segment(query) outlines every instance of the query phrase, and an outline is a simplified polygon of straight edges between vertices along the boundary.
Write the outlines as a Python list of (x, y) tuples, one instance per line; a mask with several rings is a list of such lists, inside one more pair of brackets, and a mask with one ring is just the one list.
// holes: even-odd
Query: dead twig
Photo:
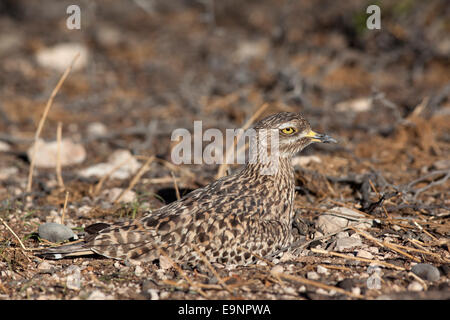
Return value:
[(62, 177), (61, 158), (61, 149), (62, 129), (62, 123), (58, 121), (57, 130), (57, 149), (56, 168), (56, 172), (58, 187), (63, 189), (65, 188), (64, 183)]
[(125, 194), (129, 191), (135, 186), (142, 176), (147, 170), (148, 168), (155, 158), (154, 156), (151, 157), (147, 159), (147, 160), (141, 167), (131, 181), (129, 185), (126, 189), (122, 191), (114, 202), (117, 203), (121, 201)]
[(34, 143), (29, 171), (28, 180), (26, 191), (29, 192), (31, 191), (33, 174), (35, 163), (35, 159), (37, 150), (36, 146), (42, 130), (46, 119), (53, 102), (54, 98), (64, 82), (71, 70), (74, 64), (80, 55), (79, 52), (73, 59), (71, 63), (65, 71), (58, 82), (56, 86), (53, 90), (44, 110), (44, 112), (41, 118), (37, 129), (35, 134)]

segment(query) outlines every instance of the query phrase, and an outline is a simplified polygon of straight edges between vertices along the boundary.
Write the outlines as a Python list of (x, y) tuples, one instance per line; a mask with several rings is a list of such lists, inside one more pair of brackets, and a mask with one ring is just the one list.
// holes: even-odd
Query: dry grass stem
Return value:
[(80, 55), (79, 52), (73, 59), (71, 63), (65, 71), (58, 82), (56, 86), (53, 90), (44, 110), (44, 112), (41, 118), (37, 129), (35, 134), (34, 143), (28, 177), (28, 181), (26, 191), (29, 192), (31, 191), (33, 174), (35, 163), (35, 159), (37, 150), (36, 146), (42, 130), (46, 119), (53, 102), (54, 98), (64, 82), (71, 70), (74, 64)]
[(379, 260), (363, 258), (347, 255), (335, 252), (324, 250), (323, 249), (311, 248), (312, 252), (335, 256), (347, 259), (352, 260), (360, 261), (380, 265), (398, 270), (405, 270), (405, 268), (401, 267), (388, 263)]
[(69, 192), (67, 190), (65, 197), (65, 198), (62, 214), (61, 220), (61, 224), (64, 224), (65, 215), (68, 201), (69, 196)]
[(173, 180), (174, 190), (175, 188), (176, 196), (177, 200), (180, 200), (181, 198), (177, 182), (176, 178), (173, 172), (172, 171), (170, 172)]
[(362, 299), (363, 297), (362, 295), (356, 294), (353, 293), (340, 288), (324, 284), (320, 282), (307, 279), (302, 277), (291, 275), (290, 275), (283, 273), (276, 273), (277, 276), (284, 279), (302, 283), (302, 284), (309, 285), (331, 291), (333, 290), (336, 292), (356, 298)]
[(119, 163), (115, 166), (105, 175), (101, 178), (95, 187), (93, 193), (93, 195), (98, 195), (105, 181), (107, 181), (111, 175), (121, 167), (124, 165), (134, 157), (131, 156)]
[(61, 150), (62, 130), (62, 123), (58, 121), (57, 130), (57, 149), (56, 168), (56, 172), (58, 187), (63, 189), (65, 188), (64, 183), (62, 177), (61, 158)]
[(116, 203), (120, 202), (125, 194), (133, 188), (138, 182), (144, 173), (148, 171), (148, 168), (155, 158), (154, 156), (151, 157), (147, 159), (147, 160), (141, 167), (131, 181), (128, 187), (120, 193), (115, 202)]

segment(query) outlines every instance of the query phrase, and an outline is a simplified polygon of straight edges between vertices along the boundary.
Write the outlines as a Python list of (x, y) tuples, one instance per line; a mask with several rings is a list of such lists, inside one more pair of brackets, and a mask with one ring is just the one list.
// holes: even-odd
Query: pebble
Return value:
[(272, 274), (278, 274), (283, 272), (284, 270), (284, 268), (280, 265), (276, 265), (273, 267), (272, 268), (270, 272)]
[(50, 222), (51, 223), (45, 223), (40, 225), (38, 229), (38, 233), (40, 238), (45, 239), (52, 242), (59, 242), (70, 239), (75, 237), (75, 235), (71, 229), (64, 225), (59, 224)]
[(336, 250), (339, 251), (343, 251), (357, 247), (362, 245), (362, 241), (360, 239), (349, 237), (345, 238), (341, 238), (336, 240)]
[(142, 274), (144, 271), (144, 269), (138, 265), (135, 267), (135, 275), (138, 276), (142, 275)]
[(39, 264), (37, 268), (40, 274), (41, 273), (52, 273), (54, 269), (54, 267), (47, 261), (43, 261), (43, 262)]
[(440, 276), (440, 273), (438, 269), (434, 266), (429, 264), (420, 263), (415, 265), (411, 268), (412, 272), (421, 278), (425, 280), (431, 281), (435, 281), (439, 280)]
[(417, 281), (415, 281), (411, 282), (408, 286), (408, 291), (414, 291), (416, 292), (423, 291), (424, 288), (423, 288), (422, 284)]
[(66, 281), (66, 285), (68, 289), (79, 291), (81, 288), (81, 271), (79, 267), (75, 266), (72, 266), (67, 269), (67, 272), (72, 272), (67, 277)]
[(311, 271), (307, 273), (307, 278), (311, 280), (316, 280), (320, 279), (320, 277), (318, 273), (313, 271)]
[(99, 290), (94, 290), (87, 298), (87, 300), (105, 300), (107, 297), (104, 293)]
[[(120, 149), (113, 152), (108, 158), (108, 162), (104, 163), (100, 163), (84, 169), (80, 170), (78, 174), (83, 177), (89, 177), (93, 176), (98, 177), (102, 177), (108, 175), (113, 179), (119, 179), (121, 180), (126, 179), (137, 172), (141, 166), (140, 162), (135, 158), (132, 155), (128, 150)], [(112, 174), (111, 173), (112, 169), (116, 169)]]
[(336, 104), (336, 110), (342, 112), (346, 112), (350, 111), (355, 112), (364, 112), (370, 110), (372, 106), (372, 100), (371, 98), (367, 98), (363, 97), (365, 98), (360, 98), (344, 101)]
[[(35, 166), (42, 168), (55, 168), (57, 164), (57, 158), (58, 146), (57, 141), (47, 142), (39, 138), (36, 144), (37, 150), (35, 156)], [(75, 144), (72, 140), (68, 138), (61, 139), (60, 154), (60, 161), (62, 166), (72, 165), (82, 163), (86, 158), (86, 151), (84, 147), (80, 144)], [(32, 158), (34, 150), (34, 145), (27, 150), (27, 155), (30, 162)]]
[(91, 136), (98, 137), (106, 135), (107, 131), (108, 131), (106, 125), (100, 122), (93, 122), (88, 125), (87, 130), (88, 135)]
[(9, 144), (5, 142), (1, 141), (0, 142), (0, 152), (5, 152), (10, 151), (11, 148)]
[(72, 61), (78, 52), (80, 55), (77, 60), (72, 69), (75, 70), (79, 70), (83, 68), (87, 65), (89, 53), (87, 47), (80, 43), (61, 43), (51, 47), (44, 48), (38, 51), (35, 56), (38, 64), (45, 68), (52, 69), (61, 72), (65, 71)]
[[(124, 190), (125, 189), (119, 188), (111, 188), (113, 189), (108, 189), (103, 191), (100, 195), (100, 198), (104, 198), (108, 200), (108, 201), (112, 203), (113, 202), (117, 199)], [(135, 192), (131, 190), (127, 190), (122, 197), (121, 202), (124, 203), (134, 202), (137, 200), (137, 196)]]
[(329, 273), (328, 269), (320, 265), (318, 265), (317, 268), (317, 273), (322, 274), (327, 274)]
[(356, 256), (359, 257), (369, 259), (373, 259), (373, 255), (369, 252), (365, 250), (359, 250)]
[(344, 207), (334, 207), (327, 213), (320, 215), (316, 222), (316, 227), (322, 231), (326, 234), (336, 232), (345, 227), (350, 226), (355, 226), (361, 229), (366, 229), (372, 226), (373, 219), (368, 219), (362, 214), (354, 210)]

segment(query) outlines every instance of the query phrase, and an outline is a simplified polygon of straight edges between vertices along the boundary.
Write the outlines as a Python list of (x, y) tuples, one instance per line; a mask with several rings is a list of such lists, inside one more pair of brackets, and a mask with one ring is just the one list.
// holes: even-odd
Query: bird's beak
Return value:
[(330, 136), (325, 134), (320, 134), (310, 130), (306, 136), (307, 137), (309, 137), (313, 142), (332, 143), (337, 143), (337, 140), (336, 140)]

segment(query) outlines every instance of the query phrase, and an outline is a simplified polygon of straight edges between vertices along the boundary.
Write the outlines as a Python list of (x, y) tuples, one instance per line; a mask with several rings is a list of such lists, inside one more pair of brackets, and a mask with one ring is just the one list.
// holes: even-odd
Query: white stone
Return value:
[[(37, 150), (35, 156), (35, 166), (43, 168), (55, 168), (57, 163), (57, 158), (58, 146), (57, 141), (47, 142), (39, 138), (36, 144)], [(69, 138), (65, 138), (61, 140), (60, 153), (60, 158), (61, 166), (73, 165), (81, 163), (85, 160), (86, 156), (86, 150), (81, 144), (77, 144), (73, 142)], [(28, 149), (27, 154), (29, 160), (31, 161), (34, 151), (34, 145)]]
[(372, 219), (368, 219), (362, 214), (354, 210), (344, 207), (334, 207), (324, 214), (320, 215), (316, 222), (316, 226), (326, 234), (332, 233), (336, 232), (345, 227), (350, 226), (354, 226), (361, 229), (366, 229), (372, 226)]
[(357, 254), (357, 258), (358, 257), (369, 259), (373, 259), (373, 255), (369, 252), (365, 250), (359, 250)]
[(52, 69), (61, 72), (65, 71), (69, 66), (76, 55), (79, 53), (80, 55), (77, 60), (73, 66), (73, 70), (80, 70), (86, 66), (88, 61), (89, 56), (89, 52), (86, 46), (80, 43), (62, 43), (56, 45), (52, 47), (40, 49), (36, 54), (36, 59), (39, 65), (43, 66), (41, 67)]
[(318, 273), (313, 271), (311, 271), (307, 273), (307, 278), (311, 280), (316, 280), (320, 279), (320, 277)]
[(337, 239), (336, 244), (336, 250), (339, 251), (343, 251), (355, 248), (362, 245), (362, 243), (360, 239), (357, 239), (349, 237), (347, 238), (343, 238)]
[(108, 131), (106, 125), (102, 124), (104, 123), (96, 122), (92, 122), (94, 123), (90, 123), (87, 128), (87, 132), (89, 136), (104, 136), (107, 132)]
[[(96, 176), (97, 177), (102, 177), (106, 175), (110, 175), (110, 178), (123, 180), (128, 178), (137, 172), (141, 166), (140, 162), (127, 150), (120, 149), (115, 151), (108, 159), (108, 162), (104, 163), (97, 164), (87, 168), (79, 171), (79, 175), (86, 177)], [(115, 169), (113, 173), (113, 169)]]
[(351, 290), (353, 294), (358, 295), (362, 294), (361, 293), (361, 289), (358, 287), (353, 287)]
[(37, 268), (39, 272), (43, 273), (47, 273), (52, 271), (53, 267), (48, 261), (44, 261), (40, 263)]
[(66, 272), (70, 272), (72, 273), (68, 275), (66, 281), (66, 285), (68, 289), (76, 290), (76, 291), (80, 290), (81, 286), (81, 271), (79, 267), (75, 266), (70, 266), (76, 268), (71, 268), (69, 267), (66, 271)]
[(158, 294), (159, 292), (159, 290), (155, 289), (150, 289), (146, 291), (148, 292), (150, 296), (150, 300), (160, 300), (160, 298)]
[(270, 272), (271, 274), (275, 275), (283, 272), (284, 270), (283, 266), (279, 265), (275, 265), (274, 268), (273, 266)]
[(87, 300), (103, 300), (107, 299), (107, 296), (102, 292), (98, 290), (94, 290), (87, 298)]
[(358, 99), (354, 99), (341, 102), (337, 104), (336, 105), (336, 110), (342, 112), (346, 112), (350, 111), (355, 112), (364, 112), (370, 110), (372, 106), (372, 99), (370, 98), (356, 98)]
[(417, 281), (414, 281), (409, 284), (407, 289), (409, 290), (407, 291), (412, 291), (416, 292), (423, 291), (424, 288), (423, 288), (422, 284)]
[(172, 268), (172, 264), (168, 258), (164, 256), (160, 255), (159, 261), (160, 267), (163, 270), (167, 270), (171, 268)]
[[(113, 189), (108, 189), (103, 191), (100, 195), (100, 198), (104, 198), (110, 202), (114, 202), (124, 190), (125, 189), (119, 188), (111, 188)], [(121, 202), (127, 203), (136, 201), (137, 197), (136, 193), (131, 190), (127, 190), (124, 194), (121, 200)]]
[(0, 142), (0, 152), (5, 152), (10, 151), (11, 148), (9, 144), (5, 142), (1, 141)]
[(141, 266), (137, 265), (135, 268), (135, 275), (137, 276), (141, 276), (144, 271), (144, 270)]
[(317, 272), (320, 274), (327, 274), (329, 273), (328, 269), (320, 265), (318, 265), (317, 268)]

